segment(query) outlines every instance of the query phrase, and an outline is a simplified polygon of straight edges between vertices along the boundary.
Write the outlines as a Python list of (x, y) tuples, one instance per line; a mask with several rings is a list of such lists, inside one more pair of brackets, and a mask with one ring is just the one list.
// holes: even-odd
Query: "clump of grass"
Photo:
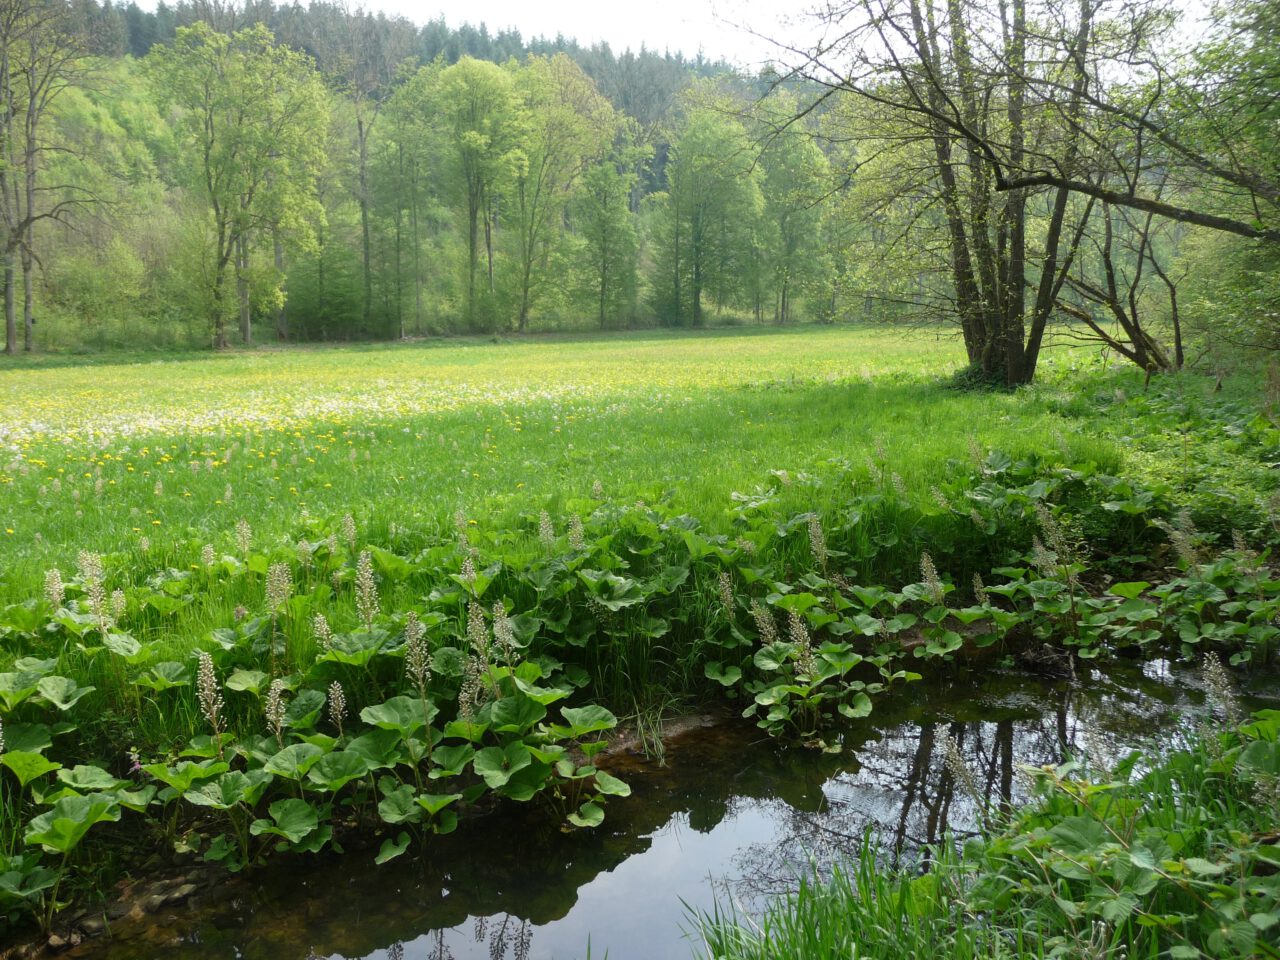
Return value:
[(967, 918), (953, 879), (958, 858), (953, 854), (934, 864), (934, 872), (915, 879), (886, 869), (878, 859), (876, 846), (868, 835), (854, 859), (833, 869), (829, 877), (801, 876), (798, 890), (755, 918), (734, 907), (719, 907), (695, 920), (703, 940), (701, 956), (723, 960), (813, 960), (817, 958), (853, 957), (859, 960), (896, 960), (935, 957), (951, 960), (990, 960), (1007, 957), (1027, 958), (1044, 956), (1029, 944), (1012, 946), (998, 930)]

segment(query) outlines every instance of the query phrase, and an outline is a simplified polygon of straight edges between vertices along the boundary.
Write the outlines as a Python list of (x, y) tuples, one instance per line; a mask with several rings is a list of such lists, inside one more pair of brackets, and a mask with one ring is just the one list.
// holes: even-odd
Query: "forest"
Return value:
[(13, 100), (34, 104), (10, 121), (33, 132), (19, 165), (37, 180), (30, 197), (18, 190), (9, 219), (18, 233), (11, 258), (20, 323), (10, 316), (8, 348), (209, 345), (281, 340), (390, 339), (446, 333), (664, 324), (702, 325), (705, 312), (781, 322), (831, 316), (838, 297), (827, 281), (822, 244), (831, 162), (799, 129), (761, 151), (752, 145), (771, 123), (746, 111), (754, 83), (717, 64), (662, 54), (593, 48), (431, 23), (424, 27), (323, 3), (277, 8), (267, 4), (202, 19), (198, 7), (76, 6), (66, 20), (38, 24), (36, 98), (30, 99), (16, 70)]
[(1013, 47), (993, 42), (1028, 11), (965, 11), (966, 34), (928, 26), (907, 5), (868, 5), (859, 25), (823, 50), (794, 52), (748, 76), (721, 62), (549, 40), (432, 21), (423, 26), (333, 4), (160, 4), (155, 12), (85, 0), (69, 4), (15, 3), (0, 36), (6, 50), (6, 350), (195, 347), (279, 341), (386, 340), (442, 334), (747, 323), (880, 321), (961, 326), (974, 369), (1011, 383), (1030, 381), (1048, 328), (1106, 346), (1146, 370), (1179, 369), (1194, 346), (1272, 342), (1269, 274), (1275, 252), (1276, 157), (1269, 126), (1274, 99), (1267, 3), (1238, 3), (1223, 9), (1222, 27), (1188, 48), (1159, 8), (1047, 7), (1054, 31), (1027, 31)]

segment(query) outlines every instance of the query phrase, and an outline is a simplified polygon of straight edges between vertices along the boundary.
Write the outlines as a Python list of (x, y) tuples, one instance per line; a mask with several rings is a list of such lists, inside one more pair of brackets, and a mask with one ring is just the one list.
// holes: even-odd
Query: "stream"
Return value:
[[(992, 800), (1026, 796), (1018, 765), (1059, 762), (1066, 751), (1112, 762), (1138, 747), (1170, 748), (1206, 714), (1198, 674), (1160, 662), (1095, 671), (1073, 683), (988, 667), (969, 667), (944, 681), (903, 688), (852, 729), (839, 755), (777, 745), (745, 721), (709, 722), (669, 739), (662, 762), (629, 755), (612, 761), (609, 768), (632, 785), (632, 797), (610, 800), (602, 827), (567, 833), (544, 810), (511, 807), (463, 823), (455, 834), (431, 839), (420, 854), (375, 867), (372, 849), (306, 863), (280, 863), (225, 883), (216, 896), (163, 910), (139, 922), (118, 923), (109, 935), (83, 944), (68, 955), (105, 960), (180, 957), (195, 960), (341, 958), (376, 960), (536, 960), (608, 957), (612, 960), (662, 960), (696, 955), (689, 911), (734, 903), (749, 911), (796, 885), (796, 878), (857, 849), (868, 831), (880, 838), (886, 858), (911, 858), (925, 845), (975, 828), (975, 805), (954, 787), (943, 761), (943, 737), (951, 735)], [(1276, 686), (1259, 677), (1247, 704)]]

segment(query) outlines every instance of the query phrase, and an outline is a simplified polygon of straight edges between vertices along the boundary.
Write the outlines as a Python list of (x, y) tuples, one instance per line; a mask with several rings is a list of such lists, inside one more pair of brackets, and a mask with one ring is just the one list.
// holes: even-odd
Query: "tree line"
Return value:
[(87, 0), (7, 0), (0, 30), (0, 205), (5, 233), (4, 280), (8, 352), (38, 344), (36, 314), (48, 322), (46, 338), (65, 343), (250, 343), (260, 339), (387, 338), (446, 332), (494, 333), (563, 326), (862, 320), (956, 324), (976, 377), (1011, 385), (1030, 381), (1049, 333), (1093, 340), (1151, 372), (1178, 369), (1206, 342), (1273, 343), (1280, 157), (1273, 134), (1277, 48), (1273, 0), (1234, 0), (1217, 11), (1217, 26), (1191, 38), (1167, 5), (1096, 0), (854, 0), (827, 6), (821, 47), (780, 50), (776, 64), (753, 77), (716, 62), (541, 39), (371, 15), (336, 5), (162, 3), (154, 13)]
[[(784, 321), (829, 310), (815, 251), (830, 165), (811, 137), (796, 136), (759, 148), (763, 122), (752, 115), (751, 83), (720, 64), (645, 51), (615, 55), (604, 45), (585, 49), (565, 39), (522, 45), (516, 34), (426, 26), (317, 3), (308, 8), (177, 6), (146, 15), (134, 7), (13, 0), (27, 18), (57, 20), (62, 33), (42, 39), (43, 49), (60, 51), (59, 94), (40, 116), (14, 108), (9, 115), (41, 133), (22, 170), (41, 181), (51, 228), (33, 230), (15, 209), (7, 265), (39, 280), (25, 295), (10, 283), (8, 352), (36, 344), (35, 313), (52, 320), (62, 341), (247, 344), (266, 337), (284, 339), (385, 338), (444, 332), (503, 332), (558, 325), (702, 324), (706, 311)], [(479, 46), (501, 61), (481, 59), (464, 52)]]

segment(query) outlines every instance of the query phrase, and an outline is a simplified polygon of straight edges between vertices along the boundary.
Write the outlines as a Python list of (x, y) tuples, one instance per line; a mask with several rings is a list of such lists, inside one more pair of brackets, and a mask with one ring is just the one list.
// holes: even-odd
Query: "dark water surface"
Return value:
[[(668, 744), (664, 766), (630, 757), (612, 768), (634, 788), (632, 798), (610, 800), (602, 827), (567, 834), (535, 811), (508, 810), (464, 823), (455, 834), (431, 840), (422, 856), (375, 867), (371, 850), (307, 866), (280, 865), (231, 882), (222, 903), (162, 911), (145, 927), (118, 926), (115, 938), (88, 943), (72, 955), (115, 960), (146, 958), (373, 958), (539, 960), (609, 956), (610, 960), (655, 960), (693, 957), (698, 943), (687, 938), (688, 909), (709, 909), (717, 896), (753, 910), (769, 895), (794, 887), (796, 874), (857, 848), (868, 828), (905, 857), (946, 833), (973, 829), (974, 805), (955, 790), (943, 762), (943, 738), (951, 735), (992, 797), (1024, 795), (1018, 764), (1058, 762), (1066, 751), (1111, 761), (1139, 746), (1173, 746), (1206, 710), (1196, 675), (1158, 663), (1093, 673), (1069, 684), (991, 668), (971, 668), (949, 682), (907, 687), (854, 728), (841, 755), (780, 748), (749, 725), (728, 722), (686, 733)], [(1259, 680), (1255, 693), (1269, 700), (1275, 684)]]

